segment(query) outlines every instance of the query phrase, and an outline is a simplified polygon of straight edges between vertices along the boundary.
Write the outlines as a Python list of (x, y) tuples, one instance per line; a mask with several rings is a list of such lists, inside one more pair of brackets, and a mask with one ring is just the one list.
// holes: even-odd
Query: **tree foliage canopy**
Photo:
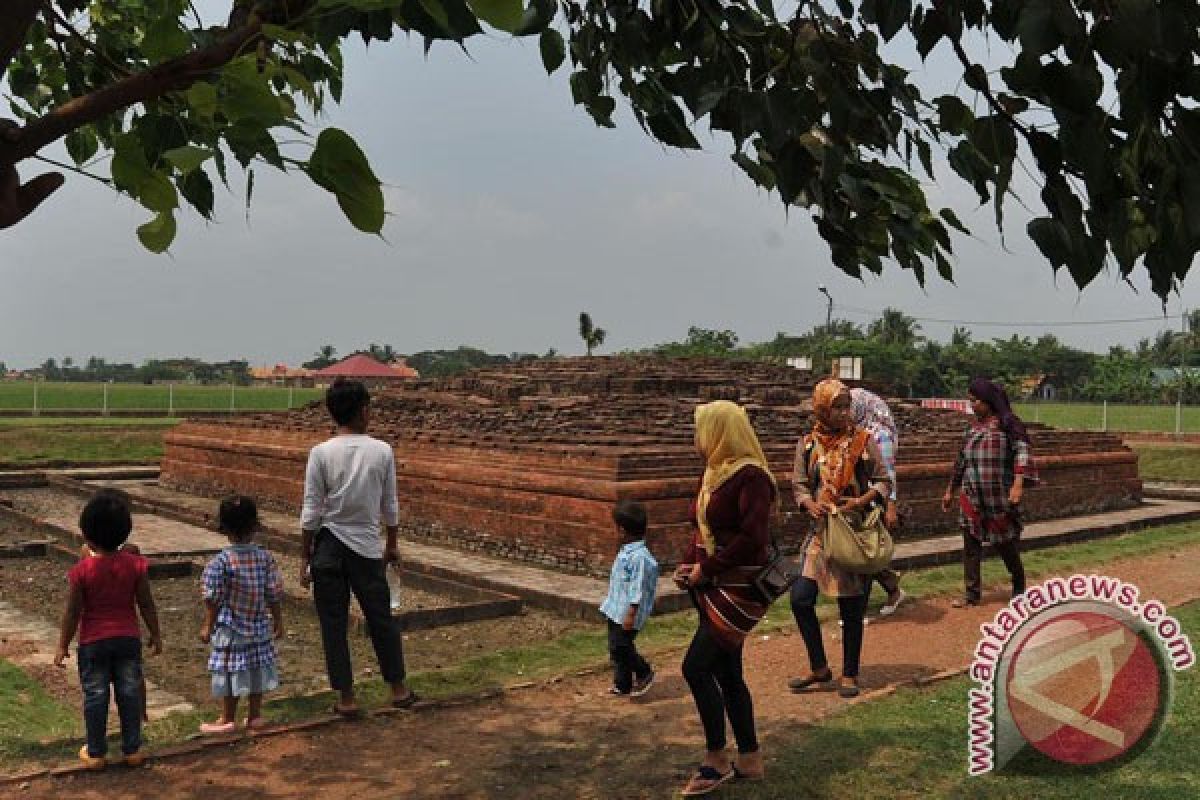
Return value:
[[(229, 157), (250, 171), (258, 164), (301, 171), (336, 198), (347, 219), (360, 230), (379, 233), (384, 219), (383, 194), (366, 157), (348, 133), (329, 128), (311, 137), (308, 120), (343, 92), (342, 44), (354, 34), (369, 42), (404, 34), (465, 44), (487, 30), (538, 38), (545, 70), (569, 69), (571, 96), (601, 126), (612, 126), (619, 97), (650, 136), (671, 147), (698, 149), (697, 128), (718, 131), (734, 162), (757, 184), (811, 213), (836, 265), (850, 275), (880, 271), (890, 259), (923, 281), (929, 268), (952, 280), (950, 229), (966, 231), (953, 209), (931, 209), (917, 174), (934, 177), (934, 149), (946, 149), (949, 168), (994, 208), (998, 226), (1016, 167), (1028, 171), (1040, 188), (1040, 208), (1026, 231), (1055, 270), (1063, 268), (1083, 288), (1111, 263), (1126, 278), (1142, 265), (1156, 294), (1164, 298), (1185, 276), (1200, 242), (1200, 6), (1190, 0), (960, 0), (648, 0), (235, 0), (221, 24), (205, 23), (185, 0), (7, 0), (0, 8), (0, 69), (7, 69), (11, 119), (0, 124), (0, 227), (18, 223), (62, 183), (52, 172), (21, 183), (16, 167), (59, 139), (81, 169), (109, 154), (112, 186), (136, 199), (151, 215), (137, 235), (154, 252), (170, 247), (180, 206), (211, 216), (214, 178), (226, 182)], [(928, 95), (881, 48), (898, 36), (909, 37), (922, 57), (945, 47), (962, 66), (962, 94)], [(976, 54), (993, 41), (1005, 44), (1012, 55), (998, 72), (984, 68)], [(280, 145), (282, 136), (305, 136), (310, 150), (297, 156)]]

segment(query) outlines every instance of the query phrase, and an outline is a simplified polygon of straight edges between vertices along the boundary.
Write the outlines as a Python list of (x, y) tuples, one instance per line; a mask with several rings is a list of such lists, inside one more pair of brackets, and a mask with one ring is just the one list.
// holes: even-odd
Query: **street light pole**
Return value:
[[(827, 315), (823, 341), (827, 340), (831, 335), (833, 300), (832, 296), (824, 285), (818, 285), (818, 291), (825, 295), (828, 301), (827, 306)], [(823, 358), (826, 356), (823, 351)], [(824, 345), (822, 349), (824, 352)]]

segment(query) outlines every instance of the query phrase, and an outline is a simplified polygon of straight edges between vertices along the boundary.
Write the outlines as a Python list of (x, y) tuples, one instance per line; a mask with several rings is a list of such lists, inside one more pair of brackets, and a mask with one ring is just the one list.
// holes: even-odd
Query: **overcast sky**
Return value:
[[(333, 199), (302, 176), (259, 167), (248, 220), (239, 179), (232, 194), (219, 187), (215, 222), (184, 213), (171, 254), (157, 257), (140, 248), (134, 229), (150, 215), (98, 183), (75, 176), (28, 221), (0, 233), (0, 361), (24, 368), (54, 358), (129, 360), (187, 355), (297, 363), (327, 342), (344, 352), (377, 341), (407, 352), (469, 344), (494, 352), (580, 352), (576, 317), (585, 309), (608, 334), (604, 352), (682, 339), (690, 325), (734, 330), (744, 343), (771, 338), (777, 331), (802, 332), (825, 320), (826, 302), (816, 286), (826, 284), (837, 304), (868, 310), (893, 305), (916, 317), (1010, 323), (1108, 320), (1160, 316), (1147, 323), (1079, 327), (973, 326), (977, 338), (1051, 331), (1072, 344), (1099, 351), (1179, 326), (1179, 309), (1200, 305), (1195, 283), (1169, 304), (1170, 320), (1140, 275), (1136, 293), (1115, 276), (1103, 275), (1080, 294), (1065, 273), (1057, 279), (1023, 232), (1029, 213), (1009, 202), (1006, 250), (993, 228), (991, 207), (976, 210), (974, 193), (943, 166), (939, 185), (929, 187), (931, 206), (953, 205), (979, 238), (956, 237), (956, 286), (932, 277), (924, 290), (899, 267), (860, 283), (835, 270), (806, 213), (785, 214), (776, 197), (758, 191), (728, 159), (728, 141), (701, 134), (705, 153), (670, 152), (649, 140), (626, 115), (616, 130), (601, 130), (571, 102), (565, 70), (548, 79), (541, 68), (536, 42), (495, 37), (472, 43), (470, 59), (452, 46), (436, 46), (427, 61), (417, 40), (347, 48), (345, 101), (318, 124), (344, 127), (360, 141), (387, 188), (389, 216), (383, 239), (359, 234), (344, 220)], [(931, 85), (953, 79), (951, 66), (935, 59), (921, 78)], [(923, 321), (925, 334), (945, 340), (953, 325)], [(866, 323), (866, 313), (835, 310), (835, 315)], [(1033, 208), (1039, 207), (1028, 183), (1017, 182)]]

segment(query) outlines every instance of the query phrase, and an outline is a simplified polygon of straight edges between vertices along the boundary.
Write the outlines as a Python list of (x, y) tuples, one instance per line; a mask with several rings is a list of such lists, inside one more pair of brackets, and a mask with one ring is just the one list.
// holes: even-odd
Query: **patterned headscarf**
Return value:
[(986, 403), (993, 411), (1001, 427), (1012, 442), (1023, 441), (1029, 444), (1030, 439), (1024, 424), (1012, 411), (1010, 401), (1003, 387), (985, 378), (977, 377), (970, 382), (968, 390), (970, 394)]
[(695, 439), (697, 447), (706, 459), (706, 466), (697, 503), (697, 520), (704, 549), (711, 556), (716, 550), (716, 542), (706, 518), (707, 507), (713, 493), (744, 466), (753, 465), (760, 467), (771, 481), (776, 498), (775, 480), (760, 444), (744, 408), (730, 401), (719, 400), (695, 407)]
[(820, 447), (822, 455), (819, 463), (821, 486), (817, 500), (835, 504), (853, 480), (855, 467), (865, 448), (868, 435), (852, 423), (841, 429), (834, 429), (827, 421), (835, 400), (844, 393), (849, 393), (848, 387), (837, 379), (826, 379), (816, 385), (813, 396), (813, 409), (815, 420), (811, 436)]
[(879, 430), (885, 430), (890, 434), (892, 439), (898, 443), (898, 430), (894, 419), (887, 404), (881, 397), (863, 388), (854, 388), (850, 390), (852, 411), (855, 424), (873, 433)]

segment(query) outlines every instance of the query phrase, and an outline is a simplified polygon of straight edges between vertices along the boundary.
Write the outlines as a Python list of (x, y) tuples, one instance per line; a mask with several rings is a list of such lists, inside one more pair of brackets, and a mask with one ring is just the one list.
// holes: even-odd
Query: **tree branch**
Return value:
[[(1029, 130), (999, 103), (986, 80), (982, 92), (994, 114), (1003, 118), (1019, 133), (1028, 141)], [(959, 39), (947, 37), (964, 69), (968, 70), (973, 66)]]
[(12, 165), (35, 154), (43, 147), (76, 129), (122, 109), (159, 97), (168, 92), (184, 89), (206, 74), (228, 63), (249, 43), (261, 34), (262, 20), (252, 13), (244, 24), (210, 46), (162, 63), (81, 97), (74, 98), (10, 134), (7, 141), (0, 141), (0, 165)]
[(34, 21), (40, 9), (40, 0), (6, 0), (0, 13), (0, 76), (3, 76), (14, 57), (24, 44), (28, 30)]

